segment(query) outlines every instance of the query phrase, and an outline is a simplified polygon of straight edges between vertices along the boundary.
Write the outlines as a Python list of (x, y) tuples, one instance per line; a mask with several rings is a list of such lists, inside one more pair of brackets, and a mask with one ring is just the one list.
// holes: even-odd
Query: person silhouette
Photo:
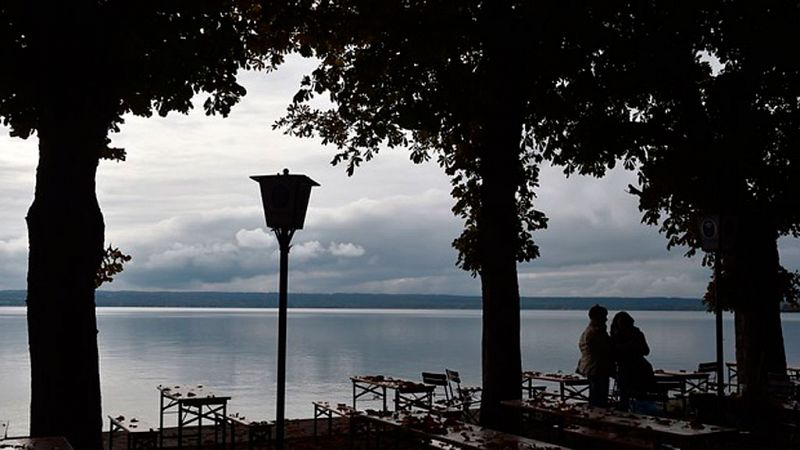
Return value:
[(610, 338), (606, 330), (606, 325), (608, 313), (607, 308), (595, 303), (589, 310), (588, 314), (590, 321), (581, 335), (578, 345), (581, 355), (576, 371), (580, 374), (586, 376), (589, 382), (589, 405), (606, 407), (608, 403), (609, 379), (613, 367), (611, 343)]
[(627, 410), (630, 405), (630, 400), (642, 396), (652, 390), (654, 383), (654, 375), (652, 366), (645, 358), (650, 352), (646, 339), (642, 331), (634, 325), (634, 320), (631, 315), (624, 311), (620, 311), (614, 317), (610, 328), (613, 359), (616, 367), (615, 373), (620, 409)]

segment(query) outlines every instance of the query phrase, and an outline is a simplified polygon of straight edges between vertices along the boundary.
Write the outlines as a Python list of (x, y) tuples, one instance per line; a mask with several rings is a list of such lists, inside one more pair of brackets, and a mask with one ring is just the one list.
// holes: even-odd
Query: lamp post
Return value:
[(721, 225), (720, 216), (716, 215), (710, 215), (701, 217), (699, 225), (700, 230), (701, 246), (704, 251), (714, 251), (714, 291), (716, 360), (716, 374), (717, 384), (716, 388), (718, 397), (724, 397), (724, 376), (723, 367), (724, 363), (723, 340), (723, 322), (721, 300), (719, 293), (721, 262), (720, 260), (721, 256)]
[(288, 169), (284, 169), (283, 174), (254, 176), (249, 177), (259, 183), (267, 227), (271, 228), (275, 233), (279, 244), (280, 254), (279, 296), (278, 315), (278, 370), (276, 408), (276, 450), (283, 450), (285, 425), (284, 421), (285, 401), (286, 346), (288, 259), (290, 243), (295, 231), (303, 228), (307, 208), (312, 187), (320, 185), (305, 175), (294, 174), (290, 175)]

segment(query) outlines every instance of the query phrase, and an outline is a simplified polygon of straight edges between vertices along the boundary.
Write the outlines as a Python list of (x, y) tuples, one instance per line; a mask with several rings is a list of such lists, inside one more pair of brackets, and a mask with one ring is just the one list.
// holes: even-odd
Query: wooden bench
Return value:
[[(328, 427), (328, 436), (332, 435), (332, 424), (334, 415), (340, 417), (349, 419), (356, 415), (360, 415), (360, 412), (354, 408), (343, 403), (339, 403), (335, 406), (325, 401), (314, 401), (312, 403), (314, 407), (313, 428), (313, 435), (316, 437), (318, 433), (318, 428), (317, 423), (319, 419), (323, 418), (327, 419)], [(348, 427), (349, 425), (352, 434), (353, 421), (349, 421)]]
[[(482, 427), (453, 419), (449, 419), (423, 412), (400, 412), (359, 415), (359, 420), (363, 420), (375, 430), (375, 435), (378, 440), (388, 431), (393, 433), (396, 439), (401, 435), (427, 447), (444, 449), (451, 448), (480, 450), (491, 449), (503, 449), (532, 450), (536, 449), (567, 450), (565, 447), (525, 437), (510, 434)], [(388, 446), (378, 443), (377, 448), (385, 448)]]
[(561, 431), (564, 436), (568, 441), (568, 445), (580, 444), (578, 446), (586, 446), (592, 448), (597, 448), (601, 447), (612, 449), (654, 449), (655, 445), (651, 442), (642, 439), (624, 435), (610, 431), (572, 424), (564, 427)]
[(114, 435), (118, 432), (124, 432), (127, 436), (127, 450), (153, 450), (158, 448), (158, 441), (159, 433), (158, 429), (153, 427), (146, 422), (136, 417), (114, 416), (108, 415), (109, 423), (108, 446), (109, 450), (113, 450)]
[(2, 440), (0, 442), (0, 448), (4, 449), (21, 450), (73, 450), (72, 447), (64, 437), (57, 436), (55, 437), (35, 437), (13, 438)]
[(274, 424), (266, 421), (252, 421), (248, 420), (243, 416), (237, 413), (228, 413), (225, 418), (225, 423), (230, 426), (231, 434), (231, 449), (235, 450), (237, 442), (237, 430), (244, 427), (246, 429), (247, 437), (248, 450), (253, 450), (256, 446), (260, 447), (264, 445), (271, 450), (272, 431)]
[(474, 402), (474, 403), (455, 400), (450, 402), (441, 401), (435, 402), (429, 409), (425, 408), (423, 410), (435, 415), (458, 420), (477, 425), (479, 422), (479, 408), (480, 400)]
[(426, 448), (442, 450), (456, 450), (460, 449), (456, 445), (440, 441), (430, 441), (424, 444)]

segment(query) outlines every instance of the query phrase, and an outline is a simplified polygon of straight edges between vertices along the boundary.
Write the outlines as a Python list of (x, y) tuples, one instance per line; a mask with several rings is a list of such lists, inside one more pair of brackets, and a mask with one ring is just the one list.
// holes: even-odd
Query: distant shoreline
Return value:
[[(277, 304), (277, 293), (221, 292), (123, 291), (101, 291), (96, 294), (97, 307), (191, 307), (214, 308), (275, 308)], [(397, 309), (481, 309), (481, 298), (477, 296), (411, 294), (369, 294), (343, 293), (323, 294), (289, 293), (290, 308)], [(702, 311), (707, 310), (700, 299), (669, 297), (521, 297), (522, 310), (586, 310), (597, 302), (612, 310), (639, 310)], [(20, 290), (2, 290), (0, 294), (0, 306), (25, 306), (26, 291)]]
[[(277, 308), (277, 293), (182, 291), (101, 291), (96, 292), (96, 306), (101, 307), (158, 307), (209, 308)], [(344, 293), (321, 294), (303, 293), (289, 293), (289, 309), (428, 309), (481, 310), (481, 298), (476, 296), (413, 294), (378, 294)], [(541, 297), (521, 297), (521, 310), (587, 310), (597, 302), (611, 310), (650, 311), (707, 311), (701, 299), (674, 297), (571, 297), (541, 296)], [(0, 306), (25, 306), (26, 290), (0, 290)], [(800, 312), (784, 307), (783, 312)]]

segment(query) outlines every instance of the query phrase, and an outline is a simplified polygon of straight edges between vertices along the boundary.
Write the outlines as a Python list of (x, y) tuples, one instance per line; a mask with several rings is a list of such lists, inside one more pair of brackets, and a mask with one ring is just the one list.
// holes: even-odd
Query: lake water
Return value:
[[(238, 411), (252, 419), (274, 418), (277, 312), (271, 309), (250, 309), (98, 308), (99, 337), (104, 414), (138, 415), (152, 423), (158, 423), (158, 385), (203, 384), (219, 394), (232, 396), (228, 410)], [(311, 400), (351, 402), (350, 376), (358, 374), (381, 374), (418, 380), (422, 371), (443, 371), (444, 367), (459, 370), (466, 384), (480, 384), (481, 311), (463, 310), (289, 310), (286, 417), (312, 417)], [(695, 368), (698, 362), (715, 360), (713, 315), (701, 312), (631, 312), (651, 345), (650, 360), (656, 368)], [(522, 312), (523, 369), (573, 372), (578, 358), (577, 341), (587, 321), (584, 311), (527, 311)], [(26, 434), (30, 385), (25, 308), (1, 307), (0, 312), (0, 419), (10, 419), (10, 435)], [(788, 362), (800, 366), (800, 314), (784, 314), (783, 323)], [(725, 359), (733, 359), (732, 317), (725, 315)]]

